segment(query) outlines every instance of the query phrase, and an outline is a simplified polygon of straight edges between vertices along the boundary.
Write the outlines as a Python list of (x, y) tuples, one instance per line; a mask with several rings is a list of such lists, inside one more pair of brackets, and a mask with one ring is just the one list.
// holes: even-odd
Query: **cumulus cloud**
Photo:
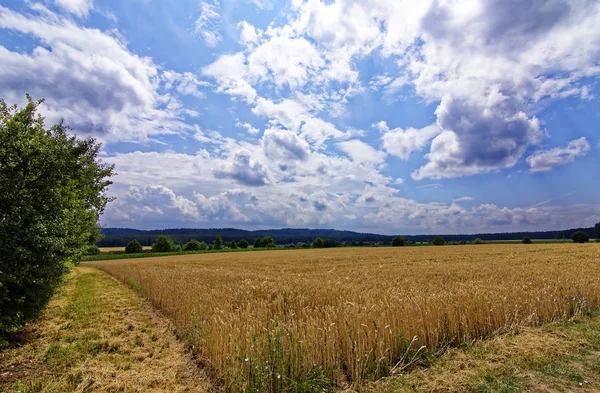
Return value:
[(249, 123), (248, 122), (242, 123), (238, 121), (237, 123), (236, 121), (236, 127), (246, 128), (244, 129), (248, 130), (246, 131), (252, 135), (255, 135), (261, 132), (260, 131), (259, 129), (254, 127)]
[(6, 102), (23, 102), (22, 93), (28, 91), (34, 98), (43, 97), (47, 100), (42, 109), (49, 122), (56, 122), (61, 117), (80, 134), (93, 134), (106, 141), (145, 141), (154, 136), (190, 129), (182, 120), (187, 113), (175, 97), (164, 90), (162, 71), (151, 59), (139, 56), (130, 52), (123, 41), (116, 35), (95, 29), (81, 27), (72, 21), (37, 5), (38, 14), (21, 14), (0, 6), (0, 28), (25, 34), (33, 38), (38, 45), (29, 53), (13, 52), (0, 45), (0, 89)]
[(381, 122), (376, 125), (382, 132), (383, 147), (388, 154), (395, 156), (403, 160), (408, 160), (412, 153), (423, 149), (429, 141), (441, 132), (441, 129), (435, 124), (420, 129), (410, 128), (405, 130), (398, 128), (390, 130), (385, 122)]
[(262, 186), (269, 183), (268, 175), (266, 170), (261, 163), (252, 160), (250, 152), (243, 150), (236, 153), (231, 162), (225, 163), (213, 171), (213, 175), (217, 178), (230, 178), (235, 180), (244, 185), (251, 186)]
[(202, 1), (200, 4), (200, 14), (194, 23), (195, 32), (200, 36), (209, 47), (215, 47), (222, 41), (221, 28), (221, 18), (219, 13), (220, 9), (219, 4), (215, 2), (210, 2)]
[(217, 92), (238, 96), (245, 98), (246, 102), (251, 103), (256, 99), (257, 95), (256, 91), (246, 79), (248, 74), (246, 61), (244, 53), (240, 52), (230, 55), (222, 55), (213, 63), (205, 67), (202, 71), (204, 75), (214, 78), (217, 82)]
[(308, 144), (297, 136), (294, 132), (273, 128), (272, 128), (265, 131), (262, 141), (262, 143), (266, 156), (271, 159), (279, 162), (300, 161), (305, 161), (309, 158), (310, 150)]
[(557, 166), (563, 165), (572, 162), (577, 158), (585, 155), (592, 148), (585, 137), (580, 138), (572, 141), (564, 148), (559, 147), (545, 150), (541, 150), (534, 153), (526, 158), (526, 162), (530, 167), (530, 171), (533, 172), (548, 171)]
[(381, 164), (385, 161), (386, 155), (385, 153), (375, 149), (366, 143), (359, 140), (350, 140), (348, 141), (340, 142), (337, 146), (343, 151), (350, 156), (353, 161), (355, 162), (367, 164), (373, 164), (377, 165)]

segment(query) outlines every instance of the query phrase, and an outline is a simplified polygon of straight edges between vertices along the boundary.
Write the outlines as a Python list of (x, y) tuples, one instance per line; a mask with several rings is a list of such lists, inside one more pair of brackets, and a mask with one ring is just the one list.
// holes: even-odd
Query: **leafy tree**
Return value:
[(156, 241), (152, 246), (152, 251), (155, 252), (170, 252), (175, 251), (176, 247), (176, 245), (172, 239), (169, 236), (161, 235), (157, 237)]
[(247, 249), (249, 245), (247, 241), (244, 239), (243, 239), (238, 242), (238, 247), (243, 249)]
[(128, 253), (139, 253), (143, 252), (143, 248), (141, 244), (135, 239), (132, 239), (127, 245), (125, 249), (125, 252)]
[(400, 236), (396, 236), (392, 241), (391, 245), (395, 247), (404, 246), (404, 237)]
[(586, 232), (580, 231), (576, 231), (578, 232), (573, 233), (571, 239), (572, 237), (573, 242), (578, 243), (582, 243), (589, 242), (589, 236)]
[(476, 245), (485, 244), (485, 243), (482, 239), (478, 238), (477, 238), (473, 241), (473, 244), (478, 244)]
[(263, 246), (262, 240), (261, 238), (257, 238), (254, 243), (254, 248), (262, 248)]
[(595, 230), (597, 234), (597, 239), (600, 240), (600, 222), (595, 225)]
[(524, 236), (523, 240), (522, 238), (522, 243), (525, 244), (532, 244), (532, 240), (527, 236)]
[(317, 237), (312, 244), (312, 247), (315, 248), (323, 248), (324, 246), (324, 242), (322, 238), (318, 237)]
[(221, 250), (223, 245), (222, 237), (220, 236), (216, 236), (213, 248), (215, 250)]
[[(275, 247), (275, 240), (270, 236), (266, 236), (261, 240), (263, 247), (265, 247), (270, 248)], [(271, 244), (273, 245), (270, 245)]]
[(192, 239), (186, 243), (183, 248), (184, 251), (195, 251), (206, 250), (207, 246), (205, 242), (200, 242), (196, 239)]
[(35, 317), (45, 305), (61, 282), (63, 276), (89, 245), (98, 242), (100, 232), (96, 222), (110, 200), (105, 193), (107, 188), (112, 182), (108, 180), (113, 172), (113, 167), (102, 163), (98, 156), (100, 145), (93, 138), (81, 139), (69, 134), (71, 129), (61, 121), (49, 129), (45, 129), (44, 120), (36, 111), (43, 100), (35, 102), (27, 94), (28, 104), (21, 110), (15, 105), (9, 106), (0, 98), (0, 337), (16, 331), (28, 320)]
[(443, 245), (445, 244), (445, 240), (440, 236), (437, 236), (433, 241), (433, 245), (440, 246), (438, 245)]
[(230, 248), (232, 249), (236, 249), (238, 248), (236, 244), (235, 240), (232, 240), (229, 245)]

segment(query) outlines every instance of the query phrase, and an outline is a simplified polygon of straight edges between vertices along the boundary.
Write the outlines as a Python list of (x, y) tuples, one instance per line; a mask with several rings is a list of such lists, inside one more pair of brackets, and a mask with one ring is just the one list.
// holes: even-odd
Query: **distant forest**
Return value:
[[(144, 246), (150, 246), (159, 235), (167, 235), (180, 242), (185, 243), (192, 239), (205, 242), (209, 244), (213, 242), (217, 235), (221, 235), (224, 241), (238, 241), (244, 239), (252, 244), (256, 239), (266, 236), (272, 236), (278, 244), (286, 244), (302, 242), (311, 242), (318, 237), (343, 242), (370, 243), (390, 243), (394, 236), (329, 229), (279, 229), (250, 231), (230, 228), (212, 229), (183, 229), (141, 230), (122, 228), (103, 228), (102, 232), (105, 237), (97, 243), (99, 247), (124, 247), (131, 239), (136, 239)], [(532, 239), (570, 239), (573, 232), (580, 231), (586, 232), (593, 239), (596, 235), (594, 227), (555, 231), (522, 232), (502, 233), (489, 233), (449, 235), (440, 234), (446, 242), (463, 241), (471, 241), (477, 238), (487, 241), (492, 240), (520, 240), (527, 236)], [(410, 242), (432, 242), (436, 235), (404, 235), (405, 241)]]

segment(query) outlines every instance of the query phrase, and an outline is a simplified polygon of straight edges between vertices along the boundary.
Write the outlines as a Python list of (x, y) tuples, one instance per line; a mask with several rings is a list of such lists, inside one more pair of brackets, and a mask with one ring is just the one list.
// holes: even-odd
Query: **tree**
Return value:
[(275, 246), (275, 240), (270, 236), (265, 236), (261, 241), (263, 247), (270, 248), (276, 247)]
[(175, 250), (176, 246), (174, 242), (169, 236), (161, 235), (159, 236), (158, 236), (154, 244), (152, 244), (152, 251), (155, 252), (171, 252)]
[(324, 246), (324, 242), (322, 238), (318, 237), (317, 237), (312, 244), (312, 247), (315, 248), (323, 248)]
[(572, 237), (573, 242), (578, 243), (582, 243), (589, 242), (589, 236), (586, 232), (580, 231), (576, 231), (578, 232), (573, 233), (571, 239)]
[(235, 240), (232, 240), (229, 245), (230, 248), (232, 249), (236, 249), (238, 248), (236, 244)]
[(186, 243), (183, 248), (184, 251), (195, 251), (206, 250), (207, 246), (205, 242), (200, 242), (196, 239), (192, 239)]
[(437, 236), (433, 241), (433, 245), (439, 246), (440, 245), (444, 245), (445, 243), (444, 239), (440, 236)]
[(597, 238), (600, 242), (600, 222), (595, 225), (595, 229), (597, 236)]
[(479, 238), (476, 238), (473, 242), (473, 244), (481, 245), (479, 244), (485, 244), (485, 242)]
[(125, 249), (125, 252), (128, 253), (139, 253), (143, 252), (143, 248), (141, 244), (135, 239), (132, 239), (127, 245)]
[(404, 237), (400, 236), (396, 236), (392, 241), (391, 245), (395, 247), (404, 246)]
[(525, 244), (532, 244), (532, 241), (528, 236), (524, 236), (522, 240), (522, 243)]
[(223, 245), (222, 237), (220, 236), (216, 236), (213, 248), (215, 250), (221, 250)]
[(113, 183), (108, 180), (113, 172), (113, 167), (102, 163), (98, 157), (100, 146), (93, 138), (81, 139), (68, 133), (72, 130), (61, 121), (45, 130), (44, 119), (36, 113), (43, 100), (35, 102), (27, 95), (28, 103), (22, 110), (15, 105), (9, 106), (0, 98), (0, 337), (15, 332), (27, 321), (37, 316), (61, 282), (63, 276), (89, 245), (99, 240), (100, 232), (97, 222), (110, 198), (106, 196), (107, 187)]
[(243, 239), (238, 242), (238, 247), (243, 249), (247, 249), (249, 245), (247, 241), (244, 239)]
[(254, 243), (254, 248), (261, 248), (263, 247), (262, 240), (261, 238), (257, 238)]

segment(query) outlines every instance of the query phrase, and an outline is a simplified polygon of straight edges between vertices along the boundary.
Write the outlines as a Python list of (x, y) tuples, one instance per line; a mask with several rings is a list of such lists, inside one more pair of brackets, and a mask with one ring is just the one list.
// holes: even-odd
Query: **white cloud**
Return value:
[(359, 140), (349, 140), (336, 144), (339, 148), (351, 157), (352, 161), (359, 163), (380, 165), (384, 163), (386, 157), (385, 153), (375, 149), (366, 143)]
[(261, 132), (260, 131), (259, 129), (254, 127), (249, 123), (245, 122), (246, 123), (242, 123), (238, 121), (237, 123), (236, 121), (236, 127), (246, 128), (244, 129), (248, 130), (246, 131), (252, 135), (255, 135)]
[(93, 0), (54, 0), (57, 6), (66, 11), (74, 14), (79, 17), (86, 17), (93, 8)]
[(199, 35), (209, 47), (215, 47), (220, 43), (223, 38), (220, 31), (221, 29), (221, 17), (219, 13), (220, 9), (218, 2), (210, 2), (202, 1), (200, 4), (200, 14), (194, 23), (194, 27), (195, 33)]
[(248, 76), (248, 71), (245, 56), (242, 51), (232, 55), (222, 55), (213, 63), (205, 67), (201, 72), (205, 75), (214, 78), (217, 82), (217, 92), (224, 93), (245, 98), (246, 102), (251, 103), (256, 99), (257, 95), (256, 91), (245, 78)]
[(273, 8), (273, 4), (271, 0), (248, 0), (252, 3), (258, 8), (261, 10), (269, 10)]
[(246, 150), (242, 150), (235, 154), (231, 162), (224, 163), (218, 168), (213, 171), (213, 175), (217, 178), (228, 178), (233, 179), (243, 185), (250, 186), (262, 186), (269, 183), (269, 179), (267, 171), (260, 162), (251, 159), (251, 153)]
[(13, 52), (0, 45), (0, 89), (6, 102), (22, 102), (25, 98), (21, 95), (27, 90), (34, 98), (43, 97), (47, 99), (41, 110), (49, 122), (55, 122), (62, 118), (79, 134), (94, 135), (105, 141), (146, 141), (155, 136), (189, 130), (189, 126), (182, 121), (184, 116), (195, 114), (183, 109), (177, 98), (165, 89), (163, 70), (150, 59), (131, 53), (118, 35), (94, 29), (81, 27), (72, 21), (37, 5), (35, 9), (40, 13), (21, 14), (0, 6), (0, 28), (25, 34), (33, 38), (38, 45), (29, 53)]
[(467, 196), (463, 196), (465, 197), (461, 197), (454, 200), (454, 202), (466, 202), (473, 201), (474, 199), (473, 197)]
[(550, 170), (557, 166), (563, 165), (574, 161), (575, 159), (585, 155), (592, 148), (585, 137), (580, 138), (572, 141), (564, 148), (559, 148), (559, 147), (546, 150), (540, 150), (527, 157), (526, 161), (530, 168), (531, 172), (549, 171)]
[(441, 129), (435, 124), (430, 125), (421, 129), (410, 128), (405, 130), (398, 128), (390, 130), (385, 122), (381, 122), (376, 125), (383, 133), (382, 139), (383, 143), (383, 147), (388, 154), (395, 156), (403, 160), (408, 160), (411, 154), (421, 150), (427, 145), (429, 141), (441, 132)]

